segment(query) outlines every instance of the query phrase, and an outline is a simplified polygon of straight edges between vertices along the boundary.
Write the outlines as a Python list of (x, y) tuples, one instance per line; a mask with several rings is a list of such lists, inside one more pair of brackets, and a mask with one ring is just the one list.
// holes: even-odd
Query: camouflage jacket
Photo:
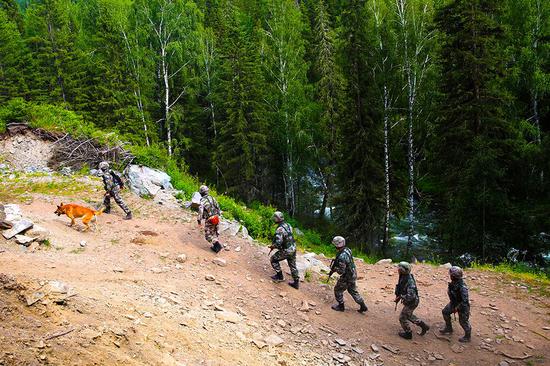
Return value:
[(354, 263), (351, 248), (346, 247), (340, 251), (337, 255), (333, 262), (332, 269), (336, 272), (343, 278), (350, 280), (355, 280), (357, 277), (356, 267)]
[[(119, 177), (114, 171), (110, 170), (106, 172), (100, 171), (100, 176), (101, 176), (103, 180), (104, 188), (107, 192), (110, 192), (117, 188), (122, 188), (122, 182)], [(118, 177), (118, 179), (115, 178)]]
[(293, 231), (291, 226), (287, 223), (284, 222), (279, 224), (277, 228), (273, 239), (272, 244), (275, 248), (279, 250), (283, 250), (289, 254), (296, 252), (296, 244), (293, 235)]
[(415, 303), (419, 300), (418, 292), (415, 280), (413, 274), (400, 274), (398, 283), (395, 288), (395, 295), (400, 298), (403, 304), (407, 305)]
[(448, 284), (448, 294), (450, 301), (451, 305), (454, 307), (461, 305), (465, 306), (469, 306), (469, 292), (467, 287), (463, 280), (459, 279), (460, 280), (454, 280)]
[(220, 215), (220, 208), (218, 203), (215, 198), (209, 195), (204, 195), (206, 196), (201, 197), (199, 209), (198, 220), (207, 219), (211, 217), (216, 215)]

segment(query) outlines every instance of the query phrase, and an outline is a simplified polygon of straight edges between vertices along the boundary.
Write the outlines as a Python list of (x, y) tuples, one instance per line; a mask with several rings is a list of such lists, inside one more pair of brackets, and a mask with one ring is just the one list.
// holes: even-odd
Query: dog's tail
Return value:
[(101, 215), (104, 211), (105, 209), (103, 206), (100, 210), (96, 211), (94, 211), (94, 215), (97, 216)]

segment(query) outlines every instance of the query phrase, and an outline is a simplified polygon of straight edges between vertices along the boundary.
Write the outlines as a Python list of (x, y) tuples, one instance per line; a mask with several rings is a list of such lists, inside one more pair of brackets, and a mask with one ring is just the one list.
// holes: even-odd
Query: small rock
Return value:
[(447, 263), (440, 265), (440, 268), (450, 269), (452, 267), (451, 263)]
[(146, 318), (152, 318), (153, 315), (149, 312), (145, 312), (144, 314), (143, 312), (143, 316)]
[(236, 252), (240, 252), (241, 251), (241, 247), (239, 246), (238, 246), (233, 250)]
[(276, 347), (282, 345), (284, 342), (284, 340), (280, 337), (274, 334), (272, 334), (264, 338), (264, 342), (269, 345), (272, 346)]
[(252, 343), (257, 346), (258, 349), (261, 349), (267, 346), (267, 344), (259, 340), (254, 339), (253, 341), (252, 339)]
[(498, 366), (509, 366), (509, 363), (506, 361), (503, 361), (499, 362)]
[(371, 344), (371, 348), (373, 352), (379, 353), (380, 351), (379, 347), (375, 344)]
[(228, 311), (224, 311), (220, 312), (216, 312), (216, 318), (231, 323), (237, 323), (241, 321), (241, 316), (236, 313)]
[(176, 258), (177, 261), (181, 263), (182, 263), (186, 262), (187, 258), (186, 254), (179, 254)]
[(212, 261), (213, 263), (219, 265), (217, 266), (226, 267), (227, 265), (227, 261), (225, 259), (219, 258), (214, 258)]
[(303, 300), (302, 303), (302, 305), (299, 310), (305, 312), (309, 312), (310, 309), (308, 304), (307, 300)]
[(209, 274), (208, 273), (205, 277), (206, 280), (209, 281), (215, 281), (215, 277), (213, 275)]
[(278, 320), (277, 323), (279, 326), (284, 328), (285, 326), (286, 328), (286, 323), (285, 321), (281, 319), (282, 320)]
[(113, 268), (114, 273), (115, 272), (122, 273), (124, 272), (124, 269), (120, 267), (117, 267)]
[(344, 346), (346, 346), (347, 342), (342, 339), (338, 338), (334, 340), (337, 344), (343, 347)]
[(29, 246), (31, 242), (33, 242), (35, 239), (31, 237), (25, 235), (21, 235), (17, 234), (19, 235), (15, 235), (15, 239), (16, 243), (21, 244), (19, 245)]
[(82, 240), (81, 242), (80, 240), (80, 245), (81, 247), (85, 247), (87, 244), (88, 243), (84, 240)]

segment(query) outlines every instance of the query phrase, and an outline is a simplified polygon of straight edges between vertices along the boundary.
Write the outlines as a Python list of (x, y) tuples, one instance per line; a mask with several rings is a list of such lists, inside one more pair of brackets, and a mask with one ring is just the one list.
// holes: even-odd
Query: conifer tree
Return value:
[(17, 27), (17, 24), (9, 19), (7, 14), (0, 6), (0, 104), (4, 103), (12, 98), (25, 96), (26, 90), (26, 81), (24, 77), (25, 73), (25, 61), (28, 60), (25, 45)]
[(338, 164), (339, 200), (339, 221), (354, 243), (376, 245), (380, 226), (382, 221), (384, 188), (382, 140), (382, 129), (377, 126), (369, 108), (369, 87), (371, 86), (370, 71), (366, 62), (368, 44), (365, 33), (367, 14), (364, 0), (349, 0), (343, 7), (340, 29), (340, 37), (343, 41), (341, 52), (343, 63), (342, 67), (347, 83), (347, 90), (350, 100), (350, 118), (345, 120), (339, 131), (339, 155)]
[(508, 184), (514, 172), (510, 171), (511, 163), (515, 158), (514, 124), (504, 119), (504, 107), (507, 103), (507, 95), (503, 92), (502, 79), (504, 65), (501, 44), (503, 30), (496, 20), (501, 11), (502, 1), (486, 0), (454, 0), (439, 10), (435, 20), (442, 37), (441, 59), (443, 103), (436, 128), (437, 139), (432, 158), (436, 180), (439, 188), (442, 219), (441, 234), (451, 254), (457, 254), (458, 249), (480, 254), (484, 259), (501, 254), (504, 249), (507, 228), (514, 220), (515, 209), (511, 204)]

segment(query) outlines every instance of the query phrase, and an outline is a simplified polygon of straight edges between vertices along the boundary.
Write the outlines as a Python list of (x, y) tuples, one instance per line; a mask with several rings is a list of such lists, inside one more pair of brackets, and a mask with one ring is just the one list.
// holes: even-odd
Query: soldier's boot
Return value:
[(299, 289), (299, 280), (293, 280), (293, 282), (290, 282), (287, 284), (294, 288), (297, 289)]
[(276, 282), (282, 282), (284, 279), (282, 271), (280, 271), (275, 274), (276, 275), (271, 276), (271, 279)]
[(426, 323), (422, 321), (422, 323), (421, 321), (419, 325), (421, 328), (420, 336), (421, 334), (421, 336), (425, 335), (430, 328)]
[(465, 333), (463, 337), (459, 338), (459, 342), (466, 343), (471, 341), (471, 330), (467, 330), (469, 331), (465, 331)]
[(111, 213), (111, 209), (110, 207), (105, 209), (104, 209), (103, 213), (105, 214), (109, 214)]
[(337, 303), (339, 304), (335, 304), (331, 306), (332, 310), (343, 312), (345, 311), (345, 308), (344, 303)]
[(412, 339), (412, 331), (402, 331), (398, 333), (399, 336), (405, 339), (410, 340)]
[(368, 307), (366, 305), (364, 301), (360, 303), (359, 302), (360, 307), (357, 311), (360, 313), (364, 313), (364, 312), (368, 311)]
[(128, 212), (126, 216), (125, 215), (124, 220), (131, 220), (133, 217), (131, 212)]
[(221, 244), (217, 241), (215, 241), (210, 249), (216, 253), (218, 253), (222, 248)]
[(439, 333), (444, 335), (448, 334), (452, 334), (453, 333), (453, 329), (451, 324), (446, 324), (445, 328), (439, 330)]

